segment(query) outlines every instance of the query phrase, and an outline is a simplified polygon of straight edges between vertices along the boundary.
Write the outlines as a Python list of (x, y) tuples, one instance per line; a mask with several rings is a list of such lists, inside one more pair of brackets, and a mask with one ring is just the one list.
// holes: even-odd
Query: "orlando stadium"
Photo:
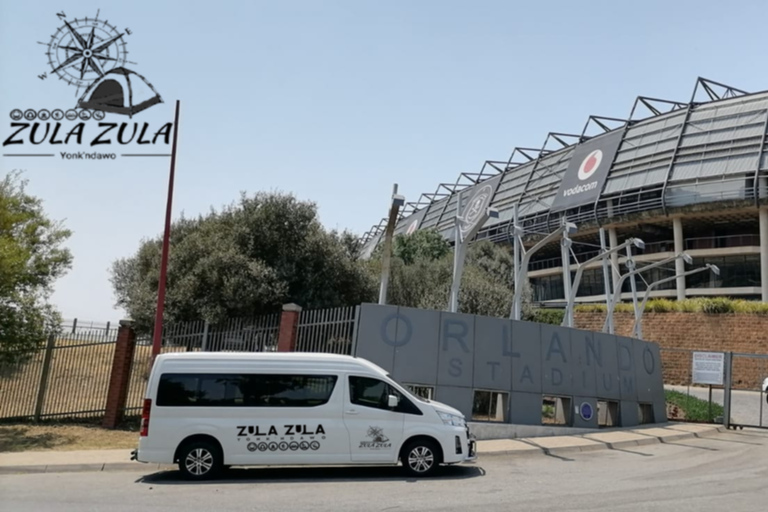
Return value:
[[(637, 97), (628, 112), (612, 117), (590, 116), (580, 131), (548, 133), (541, 147), (515, 147), (507, 161), (485, 161), (478, 172), (462, 172), (455, 181), (438, 184), (432, 193), (423, 193), (418, 201), (406, 203), (396, 224), (395, 235), (431, 228), (453, 241), (458, 197), (463, 205), (482, 190), (490, 194), (490, 206), (498, 211), (498, 217), (486, 220), (475, 238), (511, 245), (513, 238), (513, 213), (516, 208), (526, 247), (561, 226), (564, 218), (577, 225), (578, 230), (571, 238), (571, 266), (600, 254), (600, 231), (607, 235), (606, 245), (614, 248), (632, 236), (644, 240), (644, 249), (634, 251), (635, 261), (650, 264), (671, 258), (673, 262), (648, 271), (637, 282), (638, 291), (646, 290), (647, 284), (683, 272), (686, 263), (673, 257), (685, 251), (692, 259), (693, 268), (713, 264), (720, 268), (720, 275), (704, 272), (671, 280), (653, 289), (649, 296), (679, 299), (702, 296), (719, 296), (768, 301), (768, 163), (766, 157), (766, 129), (768, 125), (768, 91), (752, 93), (699, 77), (688, 100)], [(555, 242), (533, 254), (528, 271), (534, 301), (543, 306), (560, 306), (565, 298), (560, 244)], [(583, 303), (605, 301), (603, 265), (597, 263), (585, 269), (576, 300)], [(385, 218), (363, 236), (364, 254), (368, 256), (382, 239), (386, 223)], [(623, 256), (611, 255), (613, 267), (625, 273)], [(631, 299), (629, 283), (625, 283), (621, 299)]]

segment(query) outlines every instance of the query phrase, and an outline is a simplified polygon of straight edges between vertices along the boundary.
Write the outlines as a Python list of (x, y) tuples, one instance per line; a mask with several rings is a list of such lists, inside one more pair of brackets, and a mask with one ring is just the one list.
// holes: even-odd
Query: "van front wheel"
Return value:
[(440, 451), (434, 442), (427, 439), (411, 441), (403, 452), (401, 459), (402, 464), (405, 470), (410, 476), (419, 477), (431, 476), (436, 470), (440, 463)]
[(204, 480), (214, 478), (221, 472), (223, 465), (223, 458), (217, 446), (203, 441), (189, 443), (189, 444), (182, 448), (178, 463), (180, 471), (185, 478), (191, 480)]

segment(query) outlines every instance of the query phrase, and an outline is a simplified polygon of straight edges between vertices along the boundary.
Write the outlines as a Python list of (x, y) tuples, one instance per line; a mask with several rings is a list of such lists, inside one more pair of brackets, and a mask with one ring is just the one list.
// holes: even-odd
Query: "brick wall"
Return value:
[[(643, 314), (643, 339), (655, 342), (661, 347), (665, 384), (686, 385), (690, 383), (691, 373), (691, 351), (715, 351), (757, 354), (768, 354), (768, 316), (743, 314), (713, 314), (672, 312), (666, 313), (647, 313)], [(733, 357), (733, 386), (740, 389), (759, 389), (764, 378), (768, 377), (768, 359)], [(585, 330), (601, 331), (605, 317), (605, 313), (575, 312), (575, 326)], [(630, 313), (614, 313), (615, 334), (630, 336), (634, 315)]]

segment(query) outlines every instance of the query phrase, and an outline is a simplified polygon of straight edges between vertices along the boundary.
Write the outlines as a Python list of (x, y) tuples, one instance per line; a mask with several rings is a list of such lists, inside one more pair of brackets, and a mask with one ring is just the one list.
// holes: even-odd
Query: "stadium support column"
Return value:
[(768, 302), (768, 207), (762, 206), (759, 211), (760, 250), (761, 287), (762, 302)]
[[(673, 221), (674, 247), (675, 254), (678, 255), (685, 251), (684, 242), (684, 237), (682, 223), (682, 219), (675, 217)], [(676, 278), (676, 284), (677, 300), (684, 300), (686, 297), (686, 284), (684, 275)], [(679, 275), (685, 272), (685, 263), (682, 258), (677, 258), (675, 261), (675, 272)]]

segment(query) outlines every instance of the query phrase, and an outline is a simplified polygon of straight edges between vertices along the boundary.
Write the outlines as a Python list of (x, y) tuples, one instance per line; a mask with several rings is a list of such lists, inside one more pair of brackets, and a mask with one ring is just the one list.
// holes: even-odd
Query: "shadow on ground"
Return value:
[(40, 432), (36, 433), (30, 432), (30, 428), (25, 426), (0, 427), (0, 452), (18, 452), (32, 450), (37, 450), (50, 449), (71, 442), (71, 438), (66, 435), (62, 435), (50, 432)]
[(223, 473), (220, 478), (209, 481), (196, 482), (184, 480), (179, 471), (163, 471), (144, 476), (135, 482), (152, 485), (211, 485), (253, 483), (293, 483), (302, 481), (321, 482), (346, 482), (391, 481), (416, 482), (420, 480), (459, 480), (484, 476), (486, 471), (476, 466), (457, 466), (441, 467), (434, 476), (423, 479), (418, 479), (406, 476), (401, 467), (348, 467), (289, 467), (245, 468), (233, 467)]

